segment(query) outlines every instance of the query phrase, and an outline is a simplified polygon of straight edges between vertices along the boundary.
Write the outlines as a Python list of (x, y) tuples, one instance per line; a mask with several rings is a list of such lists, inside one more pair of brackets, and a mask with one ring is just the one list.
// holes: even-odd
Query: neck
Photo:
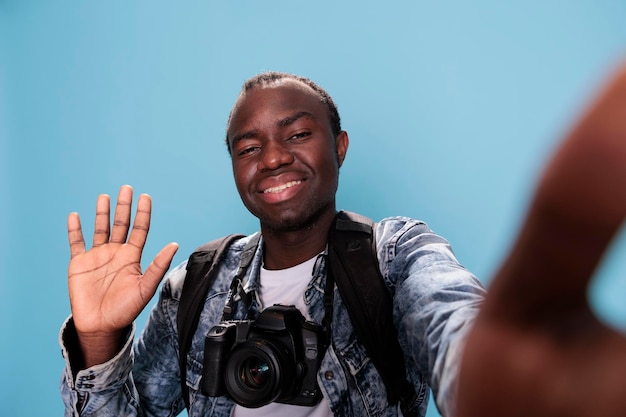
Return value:
[(263, 235), (264, 245), (264, 265), (266, 269), (285, 269), (300, 264), (322, 252), (326, 247), (328, 236), (328, 232), (334, 218), (335, 213), (333, 211), (324, 214), (317, 219), (314, 223), (300, 229), (295, 230), (281, 231), (269, 228), (261, 223), (261, 230)]

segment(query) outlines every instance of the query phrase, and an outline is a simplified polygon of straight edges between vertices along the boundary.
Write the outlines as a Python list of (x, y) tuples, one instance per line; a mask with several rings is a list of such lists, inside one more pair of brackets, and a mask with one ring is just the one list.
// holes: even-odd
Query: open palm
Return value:
[(68, 236), (70, 245), (71, 259), (68, 270), (68, 281), (73, 320), (82, 346), (88, 340), (103, 342), (106, 338), (117, 337), (135, 320), (153, 296), (177, 249), (177, 244), (170, 244), (163, 248), (143, 274), (140, 262), (150, 225), (151, 207), (151, 198), (147, 195), (141, 195), (138, 200), (136, 216), (131, 230), (130, 227), (132, 188), (124, 185), (119, 192), (112, 229), (110, 225), (110, 198), (106, 195), (100, 195), (97, 201), (93, 248), (86, 250), (79, 217), (77, 213), (71, 213), (68, 218)]

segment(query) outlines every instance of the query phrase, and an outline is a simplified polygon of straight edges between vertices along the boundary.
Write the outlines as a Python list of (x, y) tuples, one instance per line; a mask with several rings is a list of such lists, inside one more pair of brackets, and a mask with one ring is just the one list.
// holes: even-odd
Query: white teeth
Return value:
[(295, 185), (297, 185), (301, 183), (301, 182), (302, 181), (299, 180), (295, 181), (291, 181), (276, 187), (269, 188), (264, 190), (263, 193), (278, 193), (282, 191)]

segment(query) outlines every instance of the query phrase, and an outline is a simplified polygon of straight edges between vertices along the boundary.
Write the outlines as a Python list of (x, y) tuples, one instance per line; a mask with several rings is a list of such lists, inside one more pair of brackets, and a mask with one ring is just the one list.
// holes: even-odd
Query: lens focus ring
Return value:
[(294, 389), (294, 374), (296, 370), (295, 360), (292, 356), (282, 345), (273, 343), (265, 339), (250, 339), (236, 346), (231, 353), (225, 371), (225, 382), (226, 388), (235, 402), (245, 407), (252, 408), (260, 407), (282, 398), (290, 397)]

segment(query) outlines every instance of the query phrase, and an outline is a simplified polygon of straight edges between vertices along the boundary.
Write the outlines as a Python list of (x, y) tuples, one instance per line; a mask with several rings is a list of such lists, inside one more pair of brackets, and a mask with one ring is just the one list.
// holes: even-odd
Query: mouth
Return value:
[(297, 180), (295, 181), (290, 181), (284, 184), (275, 187), (271, 187), (263, 190), (262, 192), (265, 194), (276, 194), (294, 186), (301, 184), (302, 182), (301, 180)]

